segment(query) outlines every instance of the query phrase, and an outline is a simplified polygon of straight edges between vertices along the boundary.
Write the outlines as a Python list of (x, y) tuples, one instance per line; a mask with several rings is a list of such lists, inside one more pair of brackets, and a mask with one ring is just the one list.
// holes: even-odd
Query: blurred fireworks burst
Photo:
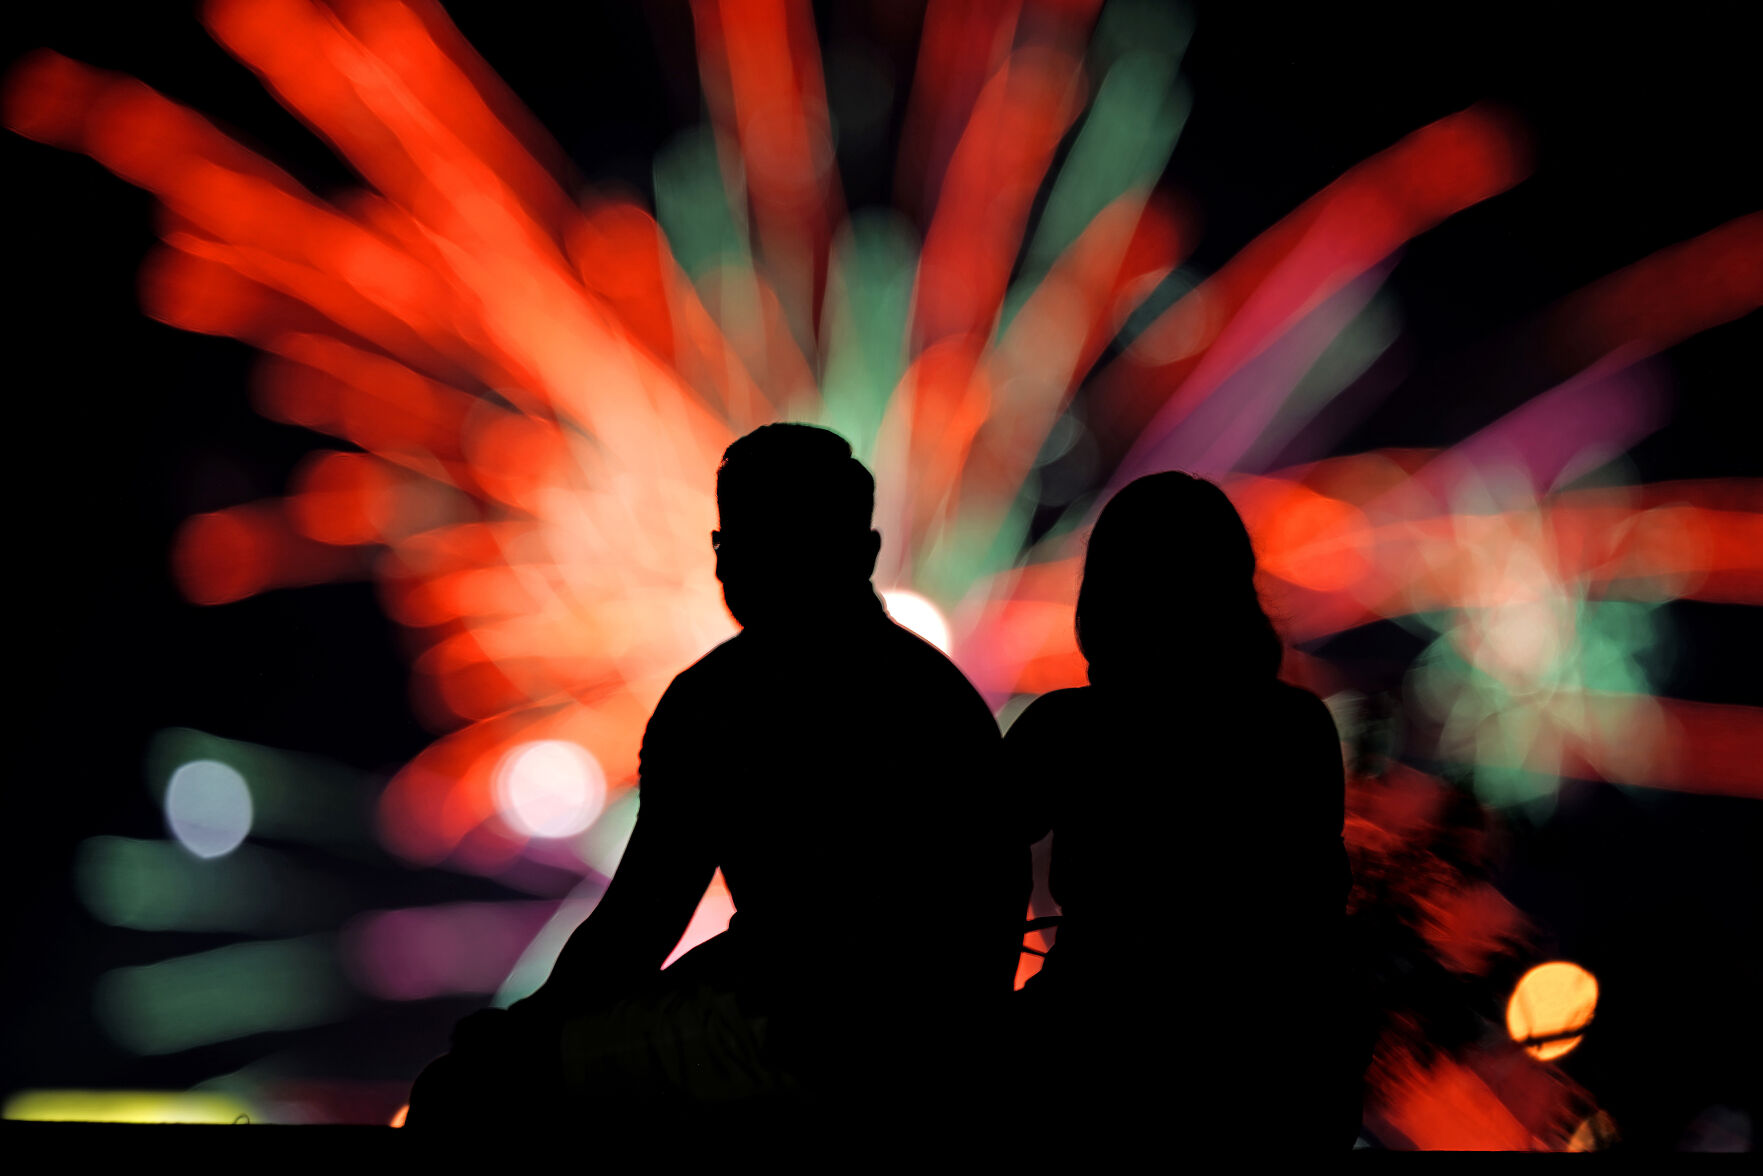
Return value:
[[(481, 909), (390, 912), (351, 925), (339, 949), (297, 939), (303, 966), (341, 949), (370, 995), (408, 999), (443, 991), (528, 989), (615, 863), (631, 818), (637, 749), (645, 719), (673, 674), (733, 631), (711, 574), (712, 470), (729, 441), (767, 420), (817, 420), (844, 433), (877, 476), (878, 582), (896, 615), (944, 647), (997, 708), (1085, 679), (1071, 617), (1085, 525), (1107, 492), (1142, 472), (1180, 466), (1221, 480), (1257, 537), (1264, 592), (1298, 648), (1382, 619), (1416, 628), (1429, 642), (1408, 686), (1431, 761), (1498, 809), (1546, 807), (1560, 778), (1763, 796), (1763, 719), (1756, 710), (1653, 697), (1660, 603), (1676, 599), (1763, 603), (1763, 482), (1613, 483), (1609, 462), (1659, 425), (1668, 390), (1650, 356), (1763, 301), (1763, 215), (1741, 218), (1637, 261), (1548, 308), (1537, 325), (1558, 385), (1452, 449), (1339, 454), (1284, 469), (1271, 464), (1396, 337), (1384, 283), (1408, 240), (1523, 181), (1531, 148), (1513, 116), (1479, 105), (1418, 128), (1319, 191), (1209, 275), (1182, 267), (1195, 233), (1183, 200), (1158, 185), (1187, 117), (1186, 19), (1164, 4), (1041, 0), (927, 8), (896, 173), (899, 209), (845, 209), (813, 13), (806, 2), (692, 4), (705, 115), (654, 160), (655, 209), (577, 184), (556, 146), (434, 4), (418, 0), (216, 0), (203, 10), (209, 32), (356, 170), (364, 186), (329, 201), (145, 84), (40, 51), (7, 79), (4, 122), (26, 137), (85, 153), (159, 199), (161, 244), (142, 275), (146, 313), (175, 327), (245, 340), (265, 354), (253, 393), (260, 412), (344, 442), (305, 461), (284, 496), (189, 518), (171, 558), (189, 600), (215, 606), (280, 587), (371, 576), (389, 616), (414, 636), (413, 703), (443, 734), (384, 787), (375, 820), (382, 844), (408, 862), (497, 876), (534, 861), (587, 878), (586, 898), (507, 916), (520, 930), (482, 976), (460, 959), (461, 943), (505, 940)], [(1523, 923), (1461, 857), (1427, 847), (1447, 830), (1434, 781), (1385, 764), (1357, 779), (1348, 836), (1365, 877), (1355, 901), (1401, 911), (1446, 973), (1484, 977)], [(1420, 1146), (1567, 1145), (1587, 1100), (1506, 1042), (1498, 1066), (1431, 1055), (1397, 1017), (1380, 1052), (1374, 1108), (1390, 1136)], [(177, 870), (117, 841), (92, 848), (83, 867), (100, 902), (125, 903), (121, 871)], [(1346, 684), (1325, 659), (1293, 650), (1286, 676), (1336, 697)], [(235, 869), (267, 869), (197, 814), (190, 819)], [(207, 757), (201, 788), (232, 796), (226, 748)], [(714, 886), (688, 939), (713, 934), (729, 903)], [(445, 939), (452, 973), (415, 975), (406, 966)]]

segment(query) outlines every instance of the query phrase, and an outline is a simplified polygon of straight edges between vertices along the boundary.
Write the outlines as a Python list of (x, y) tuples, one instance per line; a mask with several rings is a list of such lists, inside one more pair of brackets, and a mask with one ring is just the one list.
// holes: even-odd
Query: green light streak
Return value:
[(640, 809), (640, 789), (625, 790), (607, 807), (589, 828), (579, 836), (576, 843), (578, 855), (584, 864), (608, 879), (614, 874), (634, 828)]
[(282, 855), (260, 847), (244, 846), (223, 858), (199, 859), (174, 842), (102, 836), (87, 839), (76, 849), (74, 875), (76, 891), (93, 915), (109, 925), (147, 931), (243, 931), (288, 934), (330, 926), (350, 911), (347, 895), (338, 884), (300, 869)]
[[(1110, 5), (1097, 32), (1095, 62), (1105, 75), (1051, 187), (1001, 314), (995, 338), (1002, 340), (1015, 316), (1062, 253), (1110, 203), (1129, 194), (1142, 205), (1167, 164), (1192, 103), (1176, 74), (1191, 27), (1181, 10), (1147, 2)], [(1018, 561), (1036, 505), (1031, 477), (1006, 509), (989, 506), (980, 513), (964, 512), (919, 546), (913, 583), (938, 602), (960, 601), (977, 580), (1007, 569)], [(1061, 372), (1061, 395), (1069, 375)]]
[[(1438, 634), (1418, 658), (1407, 682), (1411, 696), (1423, 711), (1442, 721), (1438, 749), (1446, 761), (1459, 765), (1482, 801), (1503, 808), (1524, 808), (1537, 818), (1548, 815), (1560, 783), (1561, 731), (1599, 746), (1648, 736), (1643, 729), (1608, 730), (1601, 725), (1640, 722), (1644, 711), (1611, 709), (1612, 700), (1628, 696), (1641, 708), (1654, 687), (1646, 663), (1658, 657), (1667, 643), (1661, 607), (1656, 603), (1560, 597), (1555, 604), (1553, 631), (1564, 638), (1555, 657), (1532, 673), (1498, 675), (1464, 657), (1461, 649), (1499, 620), (1499, 608), (1432, 614), (1422, 620)], [(1604, 701), (1589, 710), (1584, 700), (1595, 695)]]
[[(736, 209), (745, 210), (744, 197), (731, 201), (713, 131), (705, 125), (683, 132), (656, 155), (653, 170), (656, 215), (678, 264), (697, 282), (719, 267), (732, 265), (750, 268), (751, 258), (744, 216), (738, 222)], [(737, 198), (745, 184), (737, 176)]]
[(263, 1032), (304, 1028), (340, 1019), (354, 1002), (336, 960), (333, 937), (327, 935), (229, 946), (148, 965), (115, 969), (100, 977), (95, 992), (97, 1018), (114, 1040), (135, 1053), (152, 1055), (170, 1053)]
[(1193, 34), (1194, 18), (1188, 6), (1175, 0), (1111, 0), (1103, 9), (1087, 51), (1094, 73), (1103, 73), (1122, 57), (1134, 52), (1162, 53), (1178, 62)]
[(574, 930), (591, 915), (603, 893), (602, 884), (596, 880), (585, 884), (563, 902), (521, 955), (491, 1002), (494, 1007), (505, 1008), (538, 990), (548, 979), (558, 957)]
[(1186, 87), (1174, 80), (1174, 61), (1158, 54), (1134, 53), (1122, 59), (1107, 75), (1054, 182), (1023, 263), (1024, 274), (1042, 275), (1106, 205), (1134, 188), (1149, 192), (1166, 166), (1192, 105)]
[(1020, 266), (1019, 277), (1005, 298), (998, 333), (1001, 338), (1015, 314), (1058, 257), (1108, 204), (1136, 188), (1140, 202), (1154, 188), (1169, 160), (1191, 108), (1191, 94), (1177, 79), (1178, 67), (1192, 32), (1192, 22), (1180, 6), (1142, 0), (1107, 5), (1092, 43), (1091, 69), (1103, 79), (1053, 181)]
[(964, 512), (949, 520), (930, 540), (920, 547), (914, 577), (914, 587), (942, 607), (961, 600), (979, 579), (1009, 569), (1019, 561), (1032, 517), (1033, 506), (1028, 495), (1019, 495), (1001, 519)]
[(851, 443), (859, 461), (872, 465), (876, 440), (888, 404), (904, 372), (906, 335), (918, 257), (918, 241), (909, 223), (892, 211), (868, 210), (855, 213), (834, 242), (822, 320), (826, 348), (822, 379), (822, 405), (819, 423), (841, 434)]

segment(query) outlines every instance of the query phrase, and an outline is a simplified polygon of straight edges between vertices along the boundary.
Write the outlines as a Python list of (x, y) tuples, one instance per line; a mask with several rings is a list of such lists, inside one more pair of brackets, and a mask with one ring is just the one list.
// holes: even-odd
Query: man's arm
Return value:
[(572, 933), (544, 986), (532, 997), (532, 1008), (566, 1013), (618, 997), (658, 970), (684, 932), (718, 865), (702, 813), (694, 801), (691, 731), (674, 688), (659, 703), (645, 733), (641, 759), (641, 809), (631, 837), (604, 896), (589, 917)]
[(541, 1004), (570, 1011), (609, 999), (658, 970), (686, 928), (718, 865), (694, 828), (683, 828), (659, 815), (641, 814), (607, 891), (590, 916), (573, 933), (560, 954), (548, 981), (536, 996)]

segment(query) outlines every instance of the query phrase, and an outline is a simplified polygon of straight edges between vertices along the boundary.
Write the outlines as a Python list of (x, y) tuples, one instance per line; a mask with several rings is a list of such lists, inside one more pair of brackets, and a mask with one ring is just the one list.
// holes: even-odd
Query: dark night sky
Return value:
[[(151, 240), (150, 200), (89, 161), (6, 135), (0, 139), (10, 216), (10, 461), (17, 684), (12, 800), (6, 1054), (0, 1086), (191, 1081), (253, 1056), (204, 1053), (185, 1072), (128, 1061), (77, 1019), (96, 970), (170, 954), (162, 941), (100, 927), (74, 902), (67, 880), (71, 847), (94, 832), (157, 837), (161, 824), (141, 782), (141, 749), (153, 730), (179, 724), (386, 771), (431, 738), (408, 712), (404, 647), (363, 583), (283, 591), (213, 610), (183, 605), (169, 584), (166, 555), (174, 528), (188, 514), (279, 493), (294, 462), (325, 439), (254, 416), (245, 395), (253, 354), (242, 343), (178, 333), (139, 315), (133, 277)], [(1407, 249), (1391, 283), (1403, 315), (1405, 378), (1342, 447), (1449, 444), (1537, 392), (1511, 342), (1526, 317), (1600, 275), (1763, 205), (1747, 174), (1758, 133), (1754, 29), (1740, 5), (1657, 6), (1641, 21), (1619, 6), (1584, 6), (1543, 18), (1521, 5), (1359, 7), (1203, 4), (1184, 68), (1194, 109), (1165, 178), (1201, 211), (1203, 235), (1190, 264), (1208, 271), (1342, 171), (1418, 126), (1482, 99), (1502, 100), (1532, 129), (1537, 162), (1531, 179), (1429, 232)], [(1748, 1037), (1756, 1071), (1755, 1012), (1740, 1013), (1741, 993), (1763, 990), (1756, 952), (1758, 803), (1628, 794), (1589, 784), (1569, 789), (1573, 820), (1524, 840), (1509, 888), (1612, 986), (1612, 970), (1646, 998), (1610, 998), (1607, 1033), (1569, 1059), (1569, 1070), (1662, 1143), (1696, 1106), (1745, 1098), (1734, 1041)], [(458, 25), (555, 135), (589, 181), (647, 190), (650, 157), (698, 112), (686, 4), (595, 4), (560, 24), (552, 5), (451, 4)], [(68, 3), (9, 12), (1, 61), (39, 45), (137, 77), (217, 120), (321, 193), (349, 186), (351, 174), (208, 37), (185, 6)], [(1670, 423), (1630, 455), (1642, 479), (1763, 475), (1746, 409), (1760, 385), (1755, 317), (1711, 330), (1666, 354), (1676, 393)], [(1684, 697), (1763, 705), (1753, 669), (1763, 636), (1756, 609), (1684, 604), (1671, 608), (1681, 653), (1664, 689)], [(903, 103), (917, 18), (885, 26), (847, 6), (820, 4), (821, 39), (863, 38), (897, 63)], [(407, 902), (503, 894), (494, 884), (431, 874), (408, 878)], [(851, 205), (887, 201), (888, 167), (844, 159)], [(1711, 1036), (1694, 1038), (1678, 1000), (1730, 1011)], [(1666, 1086), (1672, 1111), (1652, 1110), (1645, 1091)]]

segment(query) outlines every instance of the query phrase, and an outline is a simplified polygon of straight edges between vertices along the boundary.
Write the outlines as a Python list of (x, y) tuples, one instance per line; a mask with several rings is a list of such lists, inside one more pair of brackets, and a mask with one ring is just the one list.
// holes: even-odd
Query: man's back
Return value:
[(1002, 818), (996, 725), (977, 692), (941, 653), (887, 618), (868, 589), (807, 625), (746, 629), (678, 676), (658, 707), (644, 739), (641, 818), (705, 841), (721, 868), (738, 911), (733, 928), (772, 983), (834, 999), (921, 987), (951, 995), (1009, 990), (1026, 890), (1026, 856)]

